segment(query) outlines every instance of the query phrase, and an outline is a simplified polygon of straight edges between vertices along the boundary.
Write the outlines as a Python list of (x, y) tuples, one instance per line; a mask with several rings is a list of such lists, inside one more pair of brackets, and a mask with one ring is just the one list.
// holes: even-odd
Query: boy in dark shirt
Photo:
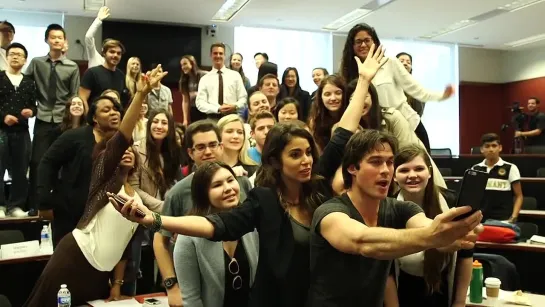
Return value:
[(384, 290), (392, 259), (433, 248), (451, 252), (461, 248), (468, 249), (473, 247), (478, 233), (483, 230), (479, 226), (482, 216), (479, 211), (457, 222), (452, 219), (470, 211), (470, 207), (455, 208), (439, 215), (433, 221), (427, 218), (420, 207), (413, 203), (386, 198), (393, 175), (393, 160), (398, 141), (392, 136), (373, 129), (355, 134), (347, 144), (342, 164), (344, 184), (348, 192), (323, 204), (315, 211), (311, 227), (311, 283), (308, 306), (313, 307), (332, 306), (339, 307), (362, 306), (383, 307)]
[(28, 215), (21, 208), (25, 207), (28, 185), (26, 175), (29, 164), (31, 145), (28, 123), (28, 119), (36, 114), (36, 87), (34, 81), (29, 77), (21, 73), (22, 67), (25, 65), (28, 53), (23, 44), (13, 43), (6, 48), (8, 66), (7, 71), (0, 71), (0, 117), (2, 121), (0, 128), (0, 176), (3, 177), (9, 162), (12, 180), (11, 190), (9, 199), (5, 199), (3, 181), (0, 187), (0, 219), (7, 214), (16, 217), (20, 217)]
[(511, 223), (516, 222), (523, 203), (523, 195), (520, 180), (520, 173), (518, 167), (511, 163), (504, 161), (500, 156), (502, 149), (499, 136), (494, 133), (489, 133), (482, 136), (481, 141), (481, 152), (485, 158), (482, 162), (472, 167), (473, 169), (489, 173), (489, 177), (484, 198), (483, 211), (483, 220), (490, 219), (505, 220)]

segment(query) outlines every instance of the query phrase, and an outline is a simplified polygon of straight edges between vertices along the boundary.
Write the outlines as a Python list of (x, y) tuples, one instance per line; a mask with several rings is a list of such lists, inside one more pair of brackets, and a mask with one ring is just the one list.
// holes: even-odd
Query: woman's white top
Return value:
[(386, 108), (394, 108), (400, 111), (402, 115), (406, 118), (409, 123), (410, 128), (413, 132), (420, 122), (420, 117), (407, 102), (407, 98), (405, 92), (416, 99), (423, 102), (432, 101), (438, 101), (443, 100), (443, 92), (435, 92), (429, 91), (422, 87), (414, 77), (410, 74), (407, 71), (398, 59), (394, 58), (390, 58), (378, 71), (372, 82), (376, 89), (378, 94), (381, 107)]
[[(106, 272), (112, 271), (121, 258), (138, 225), (124, 218), (110, 202), (91, 219), (86, 227), (82, 229), (75, 228), (72, 233), (78, 245), (88, 262), (97, 270)], [(141, 205), (142, 201), (136, 192), (134, 193), (133, 200)], [(126, 193), (123, 186), (118, 194), (130, 197)]]

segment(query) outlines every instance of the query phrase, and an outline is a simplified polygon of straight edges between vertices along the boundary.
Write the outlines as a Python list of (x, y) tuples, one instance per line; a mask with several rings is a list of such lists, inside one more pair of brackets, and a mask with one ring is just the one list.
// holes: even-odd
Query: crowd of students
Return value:
[[(36, 115), (31, 155), (7, 155), (13, 180), (8, 205), (23, 209), (28, 191), (30, 208), (37, 208), (39, 216), (52, 221), (55, 251), (24, 306), (55, 306), (59, 284), (68, 284), (74, 305), (101, 298), (113, 300), (135, 295), (143, 245), (151, 243), (170, 306), (377, 306), (416, 303), (421, 306), (463, 306), (470, 276), (471, 251), (481, 228), (481, 211), (459, 220), (455, 218), (470, 211), (469, 206), (449, 209), (445, 182), (428, 153), (429, 145), (418, 111), (410, 107), (416, 102), (448, 99), (454, 91), (450, 85), (441, 94), (425, 90), (411, 75), (411, 55), (399, 54), (399, 59), (386, 57), (375, 30), (364, 23), (353, 27), (348, 34), (338, 75), (319, 67), (311, 73), (318, 88), (311, 95), (299, 86), (299, 73), (295, 67), (286, 68), (279, 81), (277, 67), (264, 52), (254, 55), (260, 78), (253, 87), (242, 69), (243, 54), (234, 53), (225, 67), (225, 45), (217, 42), (210, 47), (212, 70), (204, 73), (191, 55), (181, 57), (179, 87), (183, 102), (182, 110), (172, 110), (172, 92), (160, 82), (166, 74), (160, 65), (143, 75), (139, 58), (130, 58), (125, 74), (117, 67), (125, 51), (121, 42), (107, 37), (98, 53), (92, 36), (111, 12), (103, 7), (86, 35), (89, 68), (80, 81), (77, 64), (65, 58), (66, 35), (61, 25), (49, 25), (44, 36), (51, 49), (47, 56), (32, 59), (27, 72), (21, 73), (28, 53), (22, 45), (10, 42), (5, 47), (7, 59), (6, 73), (0, 73), (0, 113), (4, 117), (1, 133), (7, 135), (9, 152), (23, 144), (29, 153), (28, 118)], [(1, 40), (12, 39), (16, 28), (7, 22), (0, 23)], [(30, 189), (20, 171), (30, 166)], [(182, 112), (183, 123), (176, 125), (171, 112)], [(114, 199), (114, 193), (126, 201), (124, 205)], [(17, 168), (13, 158), (25, 160)]]

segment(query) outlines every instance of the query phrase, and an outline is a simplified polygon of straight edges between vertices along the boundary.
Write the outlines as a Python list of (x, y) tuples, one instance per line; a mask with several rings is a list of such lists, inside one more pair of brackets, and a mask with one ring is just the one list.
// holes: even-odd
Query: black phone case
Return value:
[(471, 169), (465, 171), (461, 186), (457, 198), (456, 207), (465, 206), (471, 206), (472, 210), (467, 213), (457, 217), (455, 220), (460, 220), (465, 218), (469, 216), (475, 212), (481, 209), (481, 206), (489, 176), (488, 173)]

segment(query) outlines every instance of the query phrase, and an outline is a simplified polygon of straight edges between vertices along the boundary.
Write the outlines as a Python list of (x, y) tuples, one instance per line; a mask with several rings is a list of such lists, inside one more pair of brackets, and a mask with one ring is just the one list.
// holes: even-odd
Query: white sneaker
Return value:
[(6, 217), (5, 212), (5, 207), (1, 206), (0, 207), (0, 218), (4, 218)]
[(21, 208), (17, 207), (14, 207), (9, 213), (10, 216), (13, 217), (26, 217), (28, 216), (28, 212), (23, 211)]

